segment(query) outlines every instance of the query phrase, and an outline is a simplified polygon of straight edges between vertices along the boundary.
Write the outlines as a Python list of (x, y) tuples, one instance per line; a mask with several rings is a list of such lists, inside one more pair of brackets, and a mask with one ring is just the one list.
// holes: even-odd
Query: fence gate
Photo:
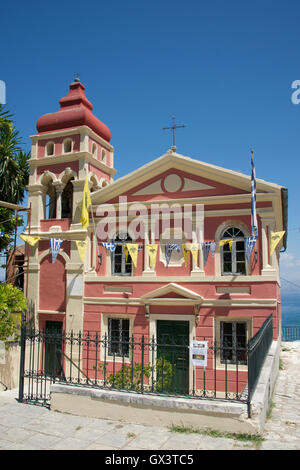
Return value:
[(20, 364), (19, 393), (19, 401), (24, 402), (29, 402), (45, 406), (49, 406), (50, 402), (50, 385), (57, 380), (64, 380), (64, 375), (63, 364), (64, 360), (62, 326), (57, 322), (50, 322), (52, 326), (46, 325), (45, 330), (26, 329), (22, 326), (20, 343), (21, 347)]

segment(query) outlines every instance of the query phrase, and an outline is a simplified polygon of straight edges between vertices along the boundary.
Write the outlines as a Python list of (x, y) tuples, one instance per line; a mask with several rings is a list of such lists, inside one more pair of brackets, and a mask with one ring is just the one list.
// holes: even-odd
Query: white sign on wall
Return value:
[(193, 340), (190, 344), (190, 360), (192, 365), (195, 366), (199, 366), (206, 367), (207, 365), (207, 357), (208, 343), (207, 341), (203, 341)]

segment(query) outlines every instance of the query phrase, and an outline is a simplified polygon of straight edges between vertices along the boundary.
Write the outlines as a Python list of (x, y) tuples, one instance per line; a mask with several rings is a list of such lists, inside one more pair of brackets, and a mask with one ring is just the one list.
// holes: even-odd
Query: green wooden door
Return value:
[(57, 377), (61, 376), (63, 372), (62, 367), (62, 330), (63, 326), (62, 322), (58, 321), (46, 321), (45, 334), (45, 375), (53, 377)]
[(188, 394), (189, 390), (189, 322), (185, 321), (169, 321), (157, 320), (157, 361), (156, 365), (157, 375), (157, 390), (161, 392), (180, 394)]

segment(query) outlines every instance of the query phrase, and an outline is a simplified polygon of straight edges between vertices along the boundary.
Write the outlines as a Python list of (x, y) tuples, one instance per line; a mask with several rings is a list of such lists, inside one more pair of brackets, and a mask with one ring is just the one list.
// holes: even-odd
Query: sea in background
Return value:
[(300, 293), (287, 292), (281, 291), (282, 317), (282, 326), (300, 326)]

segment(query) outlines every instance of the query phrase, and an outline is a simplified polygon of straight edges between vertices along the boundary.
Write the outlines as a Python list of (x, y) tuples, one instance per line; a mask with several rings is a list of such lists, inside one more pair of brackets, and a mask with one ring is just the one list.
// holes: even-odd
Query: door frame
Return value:
[[(149, 320), (149, 326), (150, 342), (153, 336), (157, 341), (157, 320), (174, 321), (184, 321), (189, 322), (189, 344), (195, 337), (196, 332), (195, 323), (195, 315), (190, 314), (152, 314), (151, 312)], [(189, 381), (189, 391), (193, 390), (193, 369), (189, 360), (189, 369), (188, 373)], [(155, 359), (156, 361), (156, 356)]]

